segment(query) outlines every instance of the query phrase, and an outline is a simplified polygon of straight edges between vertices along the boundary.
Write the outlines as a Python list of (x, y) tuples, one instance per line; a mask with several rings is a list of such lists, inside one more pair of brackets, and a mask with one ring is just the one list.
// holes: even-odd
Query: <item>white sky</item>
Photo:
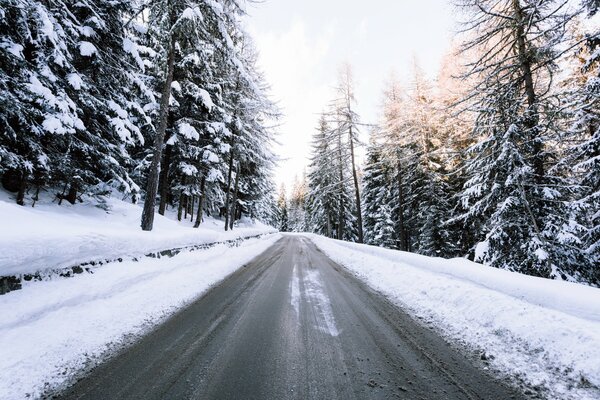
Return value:
[(447, 51), (454, 27), (452, 7), (448, 0), (267, 0), (248, 7), (247, 25), (260, 53), (259, 64), (272, 88), (272, 94), (284, 113), (279, 139), (281, 143), (278, 153), (282, 159), (276, 173), (277, 184), (284, 182), (289, 190), (296, 175), (300, 175), (307, 164), (310, 151), (310, 141), (318, 120), (318, 115), (332, 98), (331, 91), (335, 83), (339, 66), (347, 60), (353, 67), (358, 111), (364, 123), (376, 123), (384, 80), (394, 71), (402, 79), (410, 74), (413, 57), (417, 57), (421, 66), (430, 77), (436, 77), (441, 56)]

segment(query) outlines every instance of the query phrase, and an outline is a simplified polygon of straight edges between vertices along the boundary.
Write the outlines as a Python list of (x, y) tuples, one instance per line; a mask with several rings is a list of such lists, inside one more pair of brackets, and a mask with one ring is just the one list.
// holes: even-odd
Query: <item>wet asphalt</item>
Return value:
[(434, 332), (361, 283), (317, 249), (308, 238), (286, 235), (269, 249), (134, 344), (93, 370), (56, 399), (277, 399), (411, 399), (523, 399), (523, 395), (486, 371), (476, 362), (464, 356)]

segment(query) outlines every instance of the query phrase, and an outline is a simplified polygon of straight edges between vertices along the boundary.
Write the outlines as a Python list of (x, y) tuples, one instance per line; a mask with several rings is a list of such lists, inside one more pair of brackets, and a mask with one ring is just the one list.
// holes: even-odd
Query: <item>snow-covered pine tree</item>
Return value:
[(453, 218), (465, 212), (457, 198), (465, 183), (465, 169), (466, 151), (475, 141), (471, 133), (474, 123), (472, 114), (468, 109), (469, 100), (463, 100), (468, 94), (470, 83), (459, 77), (464, 74), (464, 66), (459, 56), (459, 46), (453, 43), (443, 59), (437, 79), (437, 93), (435, 97), (435, 111), (434, 118), (440, 140), (440, 155), (443, 159), (443, 164), (446, 174), (445, 182), (447, 186), (448, 199), (450, 208), (446, 212), (443, 223), (448, 239), (444, 252), (444, 257), (459, 257), (468, 254), (470, 249), (475, 245), (473, 237), (474, 229)]
[(311, 160), (308, 175), (308, 200), (307, 205), (308, 225), (313, 231), (343, 240), (363, 242), (362, 214), (361, 210), (360, 185), (355, 157), (355, 149), (358, 144), (358, 131), (359, 119), (354, 109), (354, 99), (351, 69), (346, 64), (340, 71), (340, 75), (334, 98), (327, 111), (322, 114), (317, 131), (313, 136)]
[(332, 122), (328, 121), (331, 115), (323, 113), (319, 121), (319, 125), (313, 136), (311, 156), (307, 178), (308, 192), (308, 199), (306, 204), (307, 220), (307, 227), (310, 231), (343, 240), (356, 241), (358, 236), (356, 225), (355, 203), (352, 194), (350, 172), (349, 151), (346, 141), (347, 133), (339, 129), (335, 118)]
[[(235, 54), (234, 43), (230, 36), (230, 21), (237, 21), (233, 15), (242, 11), (236, 2), (224, 0), (218, 1), (202, 1), (190, 2), (186, 0), (167, 1), (163, 0), (148, 2), (149, 27), (155, 38), (158, 56), (158, 69), (163, 73), (159, 80), (161, 96), (158, 115), (156, 121), (157, 130), (153, 140), (151, 161), (149, 166), (145, 200), (141, 226), (143, 230), (152, 230), (156, 198), (158, 190), (160, 166), (163, 154), (166, 133), (169, 127), (169, 119), (174, 76), (176, 67), (187, 61), (201, 65), (208, 51), (221, 51), (226, 62), (231, 62)], [(199, 96), (197, 103), (208, 102), (204, 87), (196, 85), (196, 92), (191, 85), (185, 89), (193, 91), (189, 94)], [(179, 121), (186, 126), (192, 126), (189, 122)], [(197, 114), (187, 118), (198, 119)]]
[[(568, 146), (564, 146), (563, 157), (556, 167), (558, 171), (563, 171), (574, 180), (577, 188), (570, 204), (577, 218), (573, 218), (580, 227), (575, 245), (583, 249), (587, 258), (587, 263), (581, 265), (578, 271), (587, 282), (600, 283), (600, 212), (600, 51), (600, 32), (596, 26), (590, 31), (581, 33), (579, 40), (583, 40), (583, 45), (575, 50), (573, 67), (574, 71), (568, 78), (566, 83), (572, 92), (568, 105), (572, 113), (566, 132)], [(599, 1), (584, 1), (587, 17), (591, 18), (598, 12)]]
[(307, 230), (329, 237), (336, 237), (337, 233), (338, 200), (336, 198), (333, 190), (336, 186), (336, 170), (335, 165), (330, 161), (334, 155), (334, 148), (329, 140), (330, 130), (329, 124), (323, 114), (319, 121), (319, 125), (313, 135), (312, 143), (311, 156), (308, 172), (308, 187), (307, 202), (306, 206), (308, 223)]
[(57, 134), (73, 133), (75, 129), (74, 125), (82, 126), (76, 114), (76, 106), (57, 82), (49, 66), (63, 66), (68, 58), (65, 32), (55, 29), (56, 24), (47, 8), (35, 1), (19, 1), (13, 0), (4, 2), (0, 12), (0, 90), (2, 94), (0, 98), (0, 174), (2, 174), (2, 184), (6, 189), (17, 193), (16, 202), (23, 205), (27, 186), (32, 179), (43, 186), (53, 178), (54, 161), (56, 157), (44, 142), (51, 142), (57, 132), (49, 132), (55, 121), (71, 122)]
[(287, 197), (285, 185), (282, 182), (277, 200), (278, 214), (277, 228), (282, 232), (289, 232), (288, 206)]
[(306, 175), (304, 175), (299, 179), (296, 175), (292, 188), (289, 200), (289, 223), (290, 231), (295, 232), (307, 232), (306, 215), (306, 208), (307, 188)]
[[(171, 97), (166, 136), (166, 144), (162, 158), (159, 190), (160, 198), (159, 213), (164, 214), (167, 203), (177, 204), (178, 218), (189, 217), (192, 222), (196, 218), (196, 227), (201, 223), (204, 209), (211, 208), (207, 196), (207, 179), (209, 186), (218, 174), (211, 173), (212, 169), (222, 161), (219, 157), (219, 147), (214, 145), (222, 131), (219, 124), (223, 114), (219, 108), (218, 96), (220, 88), (216, 74), (218, 67), (216, 60), (217, 44), (205, 37), (195, 37), (189, 38), (182, 36), (177, 42), (171, 87)], [(189, 29), (208, 29), (205, 13), (200, 10), (202, 17), (193, 19), (186, 23), (198, 27)]]
[(392, 74), (384, 86), (382, 116), (379, 130), (373, 133), (381, 143), (382, 161), (388, 165), (389, 171), (389, 194), (381, 196), (382, 200), (388, 199), (394, 225), (394, 236), (395, 242), (392, 248), (409, 251), (411, 242), (410, 235), (411, 230), (408, 221), (413, 213), (407, 200), (409, 191), (410, 173), (413, 169), (414, 163), (410, 155), (414, 151), (409, 149), (407, 138), (405, 134), (406, 126), (405, 112), (406, 104), (405, 94), (397, 78)]
[(381, 145), (374, 140), (372, 135), (371, 141), (367, 149), (367, 155), (364, 169), (363, 186), (362, 197), (363, 195), (364, 216), (365, 243), (390, 248), (396, 248), (396, 238), (395, 225), (392, 215), (391, 205), (394, 203), (390, 197), (392, 184), (390, 171), (393, 170), (383, 157)]
[(383, 118), (378, 135), (382, 143), (384, 159), (390, 169), (390, 189), (388, 206), (394, 226), (395, 248), (437, 256), (444, 255), (447, 250), (449, 235), (443, 223), (450, 209), (448, 185), (446, 181), (444, 141), (436, 117), (435, 98), (431, 86), (415, 63), (414, 76), (410, 90), (404, 92), (393, 77), (386, 85), (384, 95)]
[(446, 253), (448, 245), (448, 233), (443, 223), (447, 216), (451, 207), (449, 200), (450, 196), (449, 189), (446, 179), (444, 138), (436, 117), (441, 111), (436, 107), (434, 90), (432, 85), (426, 78), (415, 59), (412, 84), (407, 96), (404, 121), (405, 151), (401, 151), (401, 157), (407, 156), (410, 161), (407, 166), (409, 181), (406, 199), (413, 211), (409, 223), (413, 228), (413, 241), (410, 245), (411, 249), (421, 254), (432, 256), (440, 256)]
[(129, 89), (134, 85), (135, 68), (131, 64), (135, 60), (128, 54), (125, 21), (132, 11), (130, 2), (122, 1), (110, 2), (94, 1), (63, 4), (59, 7), (48, 7), (44, 2), (26, 1), (3, 9), (2, 20), (7, 26), (1, 39), (2, 53), (10, 70), (2, 69), (5, 74), (3, 98), (12, 100), (2, 117), (6, 152), (5, 179), (12, 180), (18, 176), (20, 190), (17, 199), (21, 204), (27, 183), (39, 186), (63, 184), (65, 188), (58, 196), (74, 202), (78, 193), (93, 185), (106, 184), (128, 193), (138, 191), (127, 171), (131, 168), (131, 158), (126, 148), (144, 142), (139, 128), (148, 122), (143, 109), (139, 107)]
[(477, 116), (474, 135), (484, 139), (471, 150), (472, 158), (468, 163), (469, 178), (462, 193), (462, 201), (469, 210), (463, 216), (468, 220), (481, 220), (480, 241), (476, 253), (478, 259), (488, 264), (529, 274), (555, 278), (577, 279), (577, 271), (583, 261), (580, 249), (573, 245), (572, 212), (566, 207), (570, 187), (558, 177), (549, 174), (554, 152), (553, 144), (558, 140), (558, 114), (551, 85), (559, 50), (566, 39), (567, 25), (574, 16), (563, 1), (495, 0), (465, 0), (460, 2), (469, 17), (464, 29), (474, 37), (465, 44), (466, 51), (476, 50), (478, 56), (471, 64), (471, 74), (476, 80), (472, 97), (475, 101)]
[(235, 69), (237, 76), (235, 84), (235, 89), (231, 91), (230, 112), (233, 117), (230, 129), (233, 133), (231, 139), (230, 162), (229, 166), (231, 171), (232, 161), (239, 166), (239, 179), (236, 175), (237, 184), (233, 181), (231, 201), (225, 203), (228, 210), (229, 229), (233, 228), (234, 221), (244, 212), (249, 215), (256, 215), (256, 205), (261, 197), (270, 195), (269, 191), (271, 187), (272, 171), (275, 165), (275, 156), (272, 152), (272, 146), (274, 142), (274, 130), (268, 125), (278, 118), (279, 113), (275, 105), (267, 95), (268, 87), (262, 74), (257, 67), (257, 52), (247, 33), (240, 29), (237, 33), (238, 55), (234, 59), (232, 65)]

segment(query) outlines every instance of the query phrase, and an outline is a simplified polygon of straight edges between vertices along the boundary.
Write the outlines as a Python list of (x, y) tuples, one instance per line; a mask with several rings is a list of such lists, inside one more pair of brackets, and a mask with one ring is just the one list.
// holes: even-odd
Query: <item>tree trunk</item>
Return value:
[(160, 173), (160, 183), (159, 191), (160, 195), (159, 212), (160, 216), (165, 214), (168, 197), (169, 182), (168, 179), (170, 165), (172, 152), (172, 146), (166, 146), (164, 154), (162, 161)]
[(75, 204), (77, 199), (78, 185), (77, 183), (73, 182), (70, 186), (67, 194), (65, 198), (69, 203), (74, 204)]
[[(180, 192), (179, 196), (178, 207), (178, 211), (177, 215), (178, 221), (181, 221), (182, 219), (185, 197), (183, 188)], [(184, 186), (186, 182), (186, 180), (184, 176), (182, 183)]]
[(403, 194), (402, 173), (402, 166), (400, 160), (400, 155), (398, 155), (397, 167), (398, 171), (397, 179), (398, 189), (398, 212), (397, 225), (399, 237), (398, 244), (398, 249), (404, 251), (408, 250), (404, 219), (404, 198)]
[(341, 240), (343, 239), (344, 225), (344, 217), (345, 211), (343, 195), (343, 187), (344, 183), (343, 170), (343, 159), (341, 138), (341, 134), (342, 133), (338, 132), (338, 145), (339, 167), (339, 181), (340, 179), (339, 188), (339, 205), (337, 235), (337, 239)]
[(39, 199), (40, 186), (38, 185), (37, 185), (35, 194), (33, 198), (32, 208), (36, 206), (35, 205)]
[[(59, 200), (58, 204), (59, 206), (62, 205), (62, 202), (65, 197), (65, 193), (67, 189), (68, 185), (66, 182), (63, 188), (62, 193), (57, 194), (58, 198), (59, 196)], [(18, 202), (18, 198), (17, 196), (17, 200)]]
[(203, 217), (204, 200), (205, 196), (205, 176), (202, 176), (201, 180), (200, 193), (198, 204), (197, 211), (196, 221), (194, 225), (194, 228), (198, 228), (202, 221)]
[(167, 63), (167, 73), (162, 92), (161, 97), (159, 115), (159, 125), (156, 134), (153, 146), (153, 154), (151, 164), (149, 170), (146, 191), (146, 196), (141, 221), (141, 228), (145, 231), (151, 231), (153, 228), (154, 217), (160, 170), (160, 165), (163, 149), (165, 134), (167, 126), (171, 85), (173, 80), (175, 51), (175, 39), (171, 35)]
[(349, 131), (350, 148), (351, 156), (351, 161), (355, 192), (356, 205), (357, 211), (358, 237), (358, 243), (364, 243), (363, 234), (362, 212), (361, 207), (360, 192), (358, 178), (355, 164), (354, 145), (354, 141), (353, 137), (352, 126), (350, 126)]
[(25, 194), (27, 187), (27, 173), (23, 172), (20, 179), (19, 188), (17, 193), (16, 202), (19, 205), (23, 206), (25, 205), (24, 200)]
[(326, 233), (327, 237), (332, 238), (332, 222), (331, 213), (329, 210), (327, 213), (327, 224), (326, 229), (327, 229)]
[(225, 231), (229, 230), (229, 203), (230, 199), (231, 185), (233, 166), (234, 154), (235, 134), (232, 135), (231, 143), (230, 156), (228, 170), (227, 189), (226, 193), (225, 206)]
[(230, 229), (233, 229), (234, 222), (236, 218), (236, 212), (237, 202), (239, 183), (240, 167), (239, 160), (236, 167), (236, 173), (233, 197), (231, 208), (231, 217), (229, 222), (230, 224)]
[(195, 200), (195, 196), (191, 196), (191, 200), (190, 217), (190, 221), (193, 222), (194, 220), (194, 210)]
[(524, 87), (527, 98), (528, 108), (526, 112), (525, 125), (529, 132), (533, 145), (533, 166), (535, 173), (537, 183), (541, 183), (545, 174), (544, 169), (543, 142), (537, 137), (538, 133), (536, 128), (539, 122), (539, 118), (537, 106), (537, 99), (534, 82), (531, 59), (526, 41), (524, 26), (526, 23), (519, 0), (513, 0), (513, 5), (516, 16), (516, 21), (517, 51), (521, 69), (523, 76)]
[(184, 208), (184, 218), (182, 219), (187, 219), (189, 208), (190, 198), (191, 197), (186, 195), (185, 197)]

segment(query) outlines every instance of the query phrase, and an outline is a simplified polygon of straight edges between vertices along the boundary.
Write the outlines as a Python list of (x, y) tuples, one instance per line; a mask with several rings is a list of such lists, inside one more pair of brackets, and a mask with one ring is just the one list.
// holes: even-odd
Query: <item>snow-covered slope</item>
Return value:
[(7, 193), (0, 190), (0, 276), (6, 276), (38, 272), (46, 270), (73, 266), (83, 262), (118, 258), (137, 257), (156, 251), (199, 244), (219, 242), (244, 237), (248, 237), (276, 231), (258, 222), (243, 221), (234, 231), (225, 232), (221, 221), (209, 218), (197, 229), (192, 228), (192, 223), (188, 221), (179, 222), (170, 218), (156, 215), (154, 231), (145, 232), (140, 229), (141, 206), (136, 205), (113, 198), (88, 198), (84, 203), (73, 205), (65, 202), (60, 206), (48, 201), (38, 203), (35, 208), (19, 206), (9, 199)]
[(567, 282), (543, 279), (491, 268), (462, 259), (446, 260), (328, 239), (317, 235), (308, 235), (320, 249), (337, 262), (343, 265), (368, 284), (417, 316), (434, 325), (451, 340), (461, 343), (484, 354), (491, 367), (509, 374), (539, 389), (552, 399), (600, 399), (600, 289)]

